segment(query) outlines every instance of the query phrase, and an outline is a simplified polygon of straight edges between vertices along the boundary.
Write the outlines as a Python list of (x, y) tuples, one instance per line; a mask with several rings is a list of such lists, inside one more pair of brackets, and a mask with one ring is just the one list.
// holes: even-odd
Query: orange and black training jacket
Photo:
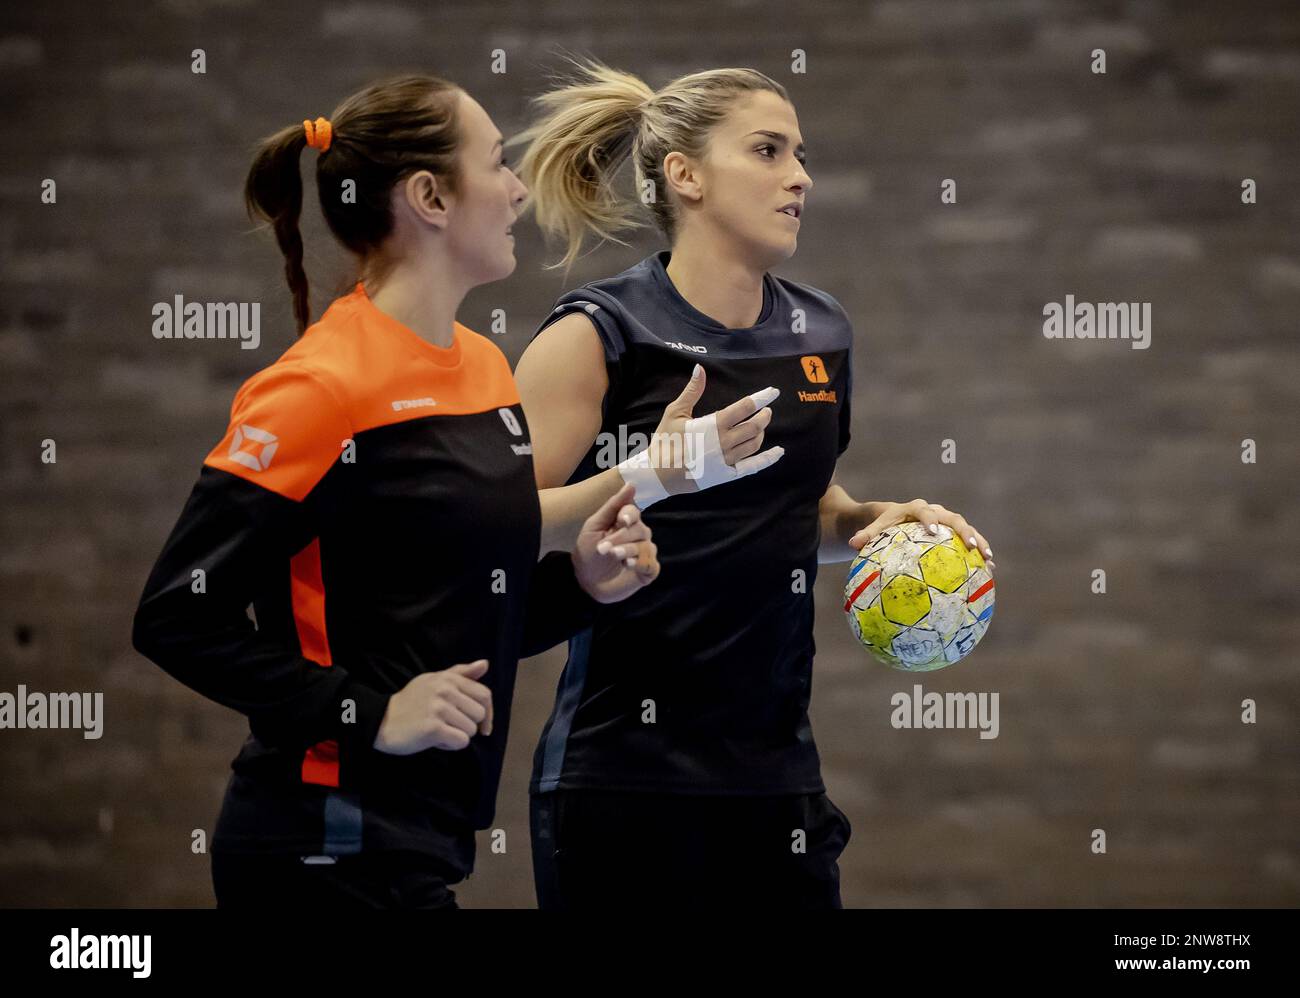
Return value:
[[(596, 604), (577, 586), (569, 554), (556, 552), (538, 562), (541, 518), (528, 431), (508, 361), (494, 343), (456, 322), (453, 346), (440, 349), (377, 308), (358, 283), (274, 363), (249, 378), (236, 393), (226, 434), (205, 458), (197, 482), (147, 581), (134, 621), (134, 646), (185, 685), (248, 716), (251, 733), (236, 758), (212, 845), (213, 851), (334, 854), (401, 849), (437, 854), (467, 873), (472, 866), (474, 829), (490, 826), (505, 748), (517, 661), (564, 640), (589, 624)], [(390, 697), (417, 675), (482, 658), (490, 662), (482, 682), (493, 691), (494, 729), (458, 751), (431, 749), (401, 757), (372, 747)]]

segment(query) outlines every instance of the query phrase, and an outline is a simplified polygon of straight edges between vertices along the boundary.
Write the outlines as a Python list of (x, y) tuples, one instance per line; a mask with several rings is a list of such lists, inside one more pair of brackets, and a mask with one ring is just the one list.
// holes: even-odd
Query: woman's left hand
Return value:
[[(877, 509), (877, 516), (866, 526), (855, 533), (848, 543), (856, 551), (871, 543), (886, 528), (908, 521), (918, 521), (930, 528), (931, 533), (935, 533), (938, 524), (946, 525), (959, 535), (967, 546), (977, 548), (986, 559), (986, 563), (991, 573), (996, 565), (992, 560), (991, 546), (984, 537), (968, 523), (964, 517), (937, 504), (919, 498), (907, 503), (888, 502), (883, 504), (883, 509)], [(863, 503), (864, 515), (869, 515), (870, 504)]]
[(660, 567), (649, 527), (641, 520), (641, 511), (633, 502), (635, 489), (628, 483), (607, 500), (604, 505), (585, 521), (577, 538), (572, 555), (577, 582), (598, 603), (606, 604), (621, 601), (651, 582), (658, 576)]

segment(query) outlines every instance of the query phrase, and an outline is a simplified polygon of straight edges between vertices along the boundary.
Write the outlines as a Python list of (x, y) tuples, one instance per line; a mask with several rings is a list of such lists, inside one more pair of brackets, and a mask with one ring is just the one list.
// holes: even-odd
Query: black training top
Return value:
[[(456, 323), (452, 347), (438, 348), (375, 307), (359, 283), (276, 361), (247, 380), (235, 396), (227, 431), (205, 460), (197, 482), (147, 582), (135, 619), (134, 646), (193, 689), (248, 716), (251, 732), (235, 762), (213, 843), (214, 851), (316, 854), (405, 849), (437, 855), (466, 875), (472, 867), (475, 829), (490, 825), (507, 736), (517, 660), (563, 640), (588, 623), (594, 602), (577, 587), (569, 554), (548, 555), (539, 565), (540, 511), (528, 432), (508, 361), (491, 341)], [(399, 757), (372, 747), (390, 697), (417, 675), (482, 658), (490, 664), (480, 681), (493, 691), (494, 730), (458, 752), (434, 748)]]
[(665, 270), (671, 255), (665, 250), (612, 278), (590, 283), (564, 295), (534, 337), (567, 312), (588, 313), (604, 347), (609, 382), (600, 434), (568, 482), (581, 481), (631, 456), (640, 446), (624, 451), (619, 441), (655, 431), (666, 405), (681, 393), (697, 361), (707, 370), (706, 388), (693, 413), (702, 417), (768, 385), (781, 389), (762, 447), (784, 446), (784, 457), (767, 470), (699, 492), (667, 497), (645, 510), (662, 565), (658, 579), (620, 604), (596, 607), (593, 626), (572, 638), (555, 705), (535, 754), (531, 790), (594, 788), (709, 794), (816, 793), (824, 789), (807, 712), (815, 647), (813, 590), (820, 537), (818, 506), (849, 439), (852, 328), (838, 301), (820, 290), (766, 274), (761, 318), (751, 329), (728, 329), (695, 309), (677, 292)]

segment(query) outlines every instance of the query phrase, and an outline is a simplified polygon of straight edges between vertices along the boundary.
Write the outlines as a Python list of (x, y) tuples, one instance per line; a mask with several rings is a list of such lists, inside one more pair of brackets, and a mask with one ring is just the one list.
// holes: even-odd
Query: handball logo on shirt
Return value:
[[(278, 446), (278, 438), (273, 434), (262, 429), (245, 424), (241, 424), (232, 437), (229, 453), (230, 459), (255, 471), (265, 470), (269, 466)], [(241, 450), (245, 439), (261, 445), (260, 455), (256, 456), (250, 451)]]
[[(514, 435), (519, 436), (523, 435), (523, 430), (512, 410), (507, 407), (501, 407), (497, 410), (509, 432)], [(512, 451), (517, 455), (532, 455), (531, 443), (527, 442), (522, 444), (511, 444)]]
[[(808, 355), (800, 358), (801, 366), (808, 381), (817, 384), (825, 384), (830, 380), (824, 363), (820, 357), (815, 355)], [(818, 391), (798, 391), (799, 400), (805, 402), (825, 402), (836, 403), (838, 394), (833, 390), (822, 389)]]
[(825, 383), (829, 381), (825, 368), (824, 362), (816, 354), (800, 357), (801, 364), (808, 381), (815, 383)]
[(679, 342), (665, 341), (666, 345), (671, 348), (699, 353), (707, 353), (707, 349), (703, 346), (697, 345), (687, 344)]

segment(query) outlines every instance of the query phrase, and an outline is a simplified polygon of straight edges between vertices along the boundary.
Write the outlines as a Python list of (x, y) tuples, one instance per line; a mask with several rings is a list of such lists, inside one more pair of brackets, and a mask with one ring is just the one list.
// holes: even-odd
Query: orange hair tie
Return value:
[(307, 145), (322, 152), (326, 151), (330, 147), (332, 136), (332, 125), (325, 117), (318, 117), (314, 123), (308, 119), (304, 119), (303, 124)]

